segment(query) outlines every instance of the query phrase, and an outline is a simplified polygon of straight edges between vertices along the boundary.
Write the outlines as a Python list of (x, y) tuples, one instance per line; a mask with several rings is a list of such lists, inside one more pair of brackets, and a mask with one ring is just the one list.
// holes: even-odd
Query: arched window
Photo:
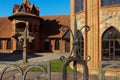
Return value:
[(111, 5), (120, 4), (120, 0), (102, 0), (102, 6), (107, 6)]
[(102, 60), (120, 60), (120, 32), (118, 32), (115, 28), (111, 27), (105, 31), (102, 37)]
[(75, 12), (78, 12), (84, 10), (84, 0), (75, 0)]
[(79, 45), (79, 51), (80, 55), (84, 56), (84, 40), (83, 35), (80, 31), (77, 36), (79, 36), (79, 42), (80, 40)]
[(59, 43), (59, 39), (56, 39), (55, 42), (55, 50), (59, 50), (59, 45), (60, 47)]
[(7, 41), (7, 49), (11, 49), (11, 40), (9, 38)]
[(50, 39), (45, 39), (44, 44), (44, 51), (50, 51)]

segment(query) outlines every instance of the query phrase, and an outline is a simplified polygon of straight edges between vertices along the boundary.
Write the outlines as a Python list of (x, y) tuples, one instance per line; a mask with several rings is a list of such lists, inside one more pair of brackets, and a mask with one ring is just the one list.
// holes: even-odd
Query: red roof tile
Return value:
[(7, 18), (9, 17), (4, 17), (2, 18), (1, 16), (0, 21), (0, 38), (10, 38), (12, 35), (13, 30), (12, 26), (12, 22)]

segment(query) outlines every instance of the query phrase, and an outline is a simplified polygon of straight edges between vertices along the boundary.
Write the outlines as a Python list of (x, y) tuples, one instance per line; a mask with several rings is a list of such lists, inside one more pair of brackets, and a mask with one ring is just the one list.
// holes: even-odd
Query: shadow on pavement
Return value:
[[(17, 51), (13, 53), (0, 53), (0, 61), (15, 61), (22, 60), (22, 55), (23, 57), (22, 52), (23, 51)], [(36, 57), (42, 57), (43, 55), (38, 54), (40, 55), (33, 53), (28, 53), (27, 56), (28, 59)]]

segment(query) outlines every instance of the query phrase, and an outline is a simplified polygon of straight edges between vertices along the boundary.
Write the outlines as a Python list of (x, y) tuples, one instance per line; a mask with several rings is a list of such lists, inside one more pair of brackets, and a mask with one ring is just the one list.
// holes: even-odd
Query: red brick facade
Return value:
[(74, 30), (74, 17), (76, 17), (76, 22), (78, 30), (80, 30), (82, 26), (88, 25), (90, 27), (90, 31), (88, 33), (87, 31), (87, 36), (85, 30), (82, 30), (82, 34), (84, 38), (84, 45), (83, 43), (84, 49), (84, 57), (91, 56), (91, 60), (89, 61), (88, 62), (88, 66), (91, 74), (92, 73), (98, 73), (99, 62), (102, 61), (109, 61), (113, 60), (115, 61), (120, 60), (120, 45), (119, 41), (120, 29), (120, 24), (119, 26), (120, 21), (119, 16), (120, 18), (120, 2), (116, 0), (112, 1), (113, 0), (71, 0), (71, 29)]
[[(39, 16), (39, 7), (37, 7), (33, 4), (30, 4), (28, 0), (24, 0), (22, 4), (21, 5), (17, 5), (15, 4), (13, 9), (13, 13), (12, 15), (8, 17), (0, 18), (0, 52), (3, 53), (11, 53), (17, 50), (22, 50), (23, 48), (22, 42), (17, 41), (19, 40), (18, 38), (23, 35), (24, 31), (25, 28), (28, 27), (29, 33), (30, 36), (34, 37), (34, 41), (33, 39), (32, 43), (28, 43), (27, 46), (29, 52), (69, 52), (69, 47), (65, 45), (69, 44), (69, 35), (68, 38), (64, 38), (65, 35), (70, 33), (67, 31), (69, 30), (63, 31), (62, 31), (61, 27), (65, 26), (69, 27), (70, 25), (70, 20), (69, 15), (51, 16), (45, 16), (43, 17)], [(16, 34), (20, 34), (20, 36), (18, 35)], [(18, 37), (15, 37), (16, 36)]]

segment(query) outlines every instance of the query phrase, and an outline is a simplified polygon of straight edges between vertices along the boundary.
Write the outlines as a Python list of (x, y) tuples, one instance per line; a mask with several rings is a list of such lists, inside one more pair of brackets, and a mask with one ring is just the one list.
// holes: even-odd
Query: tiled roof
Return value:
[(12, 35), (13, 30), (12, 26), (12, 22), (7, 18), (9, 17), (1, 17), (0, 20), (0, 38), (10, 38)]
[(57, 16), (44, 16), (40, 17), (44, 20), (41, 22), (41, 26), (40, 26), (42, 30), (46, 37), (51, 38), (62, 38), (65, 33), (66, 33), (68, 29), (64, 30), (62, 30), (62, 27), (65, 26), (70, 27), (70, 16), (68, 15), (59, 15)]

